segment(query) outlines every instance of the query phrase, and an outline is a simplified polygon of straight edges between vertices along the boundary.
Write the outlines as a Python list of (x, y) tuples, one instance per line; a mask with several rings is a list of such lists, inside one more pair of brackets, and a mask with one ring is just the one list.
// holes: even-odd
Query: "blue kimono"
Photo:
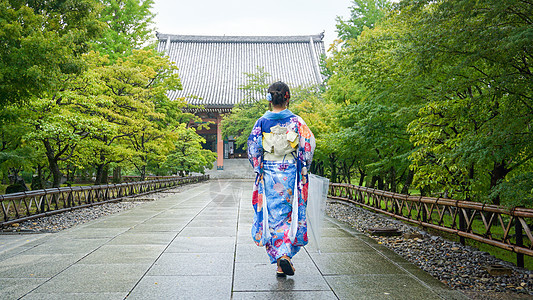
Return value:
[[(265, 246), (272, 263), (276, 263), (277, 259), (285, 255), (292, 258), (308, 241), (307, 234), (306, 209), (308, 194), (308, 178), (307, 171), (311, 163), (315, 144), (314, 136), (302, 118), (286, 109), (278, 113), (268, 111), (257, 121), (248, 139), (248, 156), (256, 174), (256, 179), (254, 184), (252, 202), (254, 210), (254, 219), (252, 229), (252, 236), (257, 246)], [(284, 156), (282, 160), (265, 160), (266, 153), (263, 147), (264, 133), (271, 134), (271, 128), (277, 125), (283, 127), (288, 131), (297, 133), (297, 138), (295, 142), (295, 151)]]

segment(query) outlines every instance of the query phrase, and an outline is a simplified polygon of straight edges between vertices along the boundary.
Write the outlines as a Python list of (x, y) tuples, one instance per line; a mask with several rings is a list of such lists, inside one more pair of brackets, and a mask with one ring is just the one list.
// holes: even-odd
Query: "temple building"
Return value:
[(225, 159), (230, 159), (236, 157), (246, 157), (245, 151), (235, 148), (233, 136), (223, 141), (221, 123), (223, 114), (230, 112), (234, 105), (245, 98), (245, 94), (241, 87), (248, 83), (245, 73), (256, 73), (259, 67), (271, 76), (271, 83), (280, 80), (286, 82), (290, 87), (314, 85), (322, 84), (323, 80), (320, 70), (320, 59), (325, 52), (323, 40), (323, 34), (306, 36), (206, 36), (176, 35), (157, 33), (158, 43), (158, 51), (163, 52), (176, 64), (183, 89), (168, 92), (169, 99), (185, 98), (190, 105), (202, 105), (204, 109), (191, 109), (205, 122), (214, 122), (208, 130), (201, 130), (197, 132), (206, 139), (205, 148), (218, 153), (217, 169), (223, 169)]

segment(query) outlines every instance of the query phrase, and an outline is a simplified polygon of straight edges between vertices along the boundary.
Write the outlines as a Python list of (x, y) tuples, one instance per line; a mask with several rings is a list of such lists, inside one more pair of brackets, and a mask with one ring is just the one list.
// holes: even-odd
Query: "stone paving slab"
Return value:
[(232, 299), (237, 300), (246, 300), (250, 299), (265, 300), (273, 300), (271, 299), (283, 300), (334, 300), (338, 299), (335, 294), (331, 291), (292, 291), (278, 291), (256, 292), (234, 292)]
[(235, 250), (235, 237), (193, 237), (177, 236), (174, 240), (167, 248), (166, 253), (231, 253), (233, 254)]
[(69, 293), (65, 292), (61, 293), (41, 293), (33, 292), (22, 299), (29, 300), (59, 300), (57, 299), (66, 300), (81, 300), (79, 299), (88, 300), (98, 300), (102, 299), (115, 300), (121, 300), (127, 297), (127, 293), (121, 292), (116, 292), (112, 293), (108, 292), (79, 293)]
[(307, 299), (467, 299), (462, 293), (450, 290), (440, 282), (386, 248), (341, 222), (330, 218), (324, 220), (320, 249), (311, 243), (300, 251), (293, 259), (296, 270), (296, 276), (281, 278), (275, 276), (275, 265), (270, 264), (264, 249), (255, 245), (250, 237), (251, 223), (253, 214), (250, 202), (252, 181), (212, 180), (177, 194), (171, 194), (167, 197), (54, 234), (30, 235), (0, 235), (0, 299)]
[(122, 264), (86, 264), (76, 263), (65, 269), (60, 273), (55, 276), (33, 291), (35, 293), (96, 293), (100, 292), (105, 293), (122, 293), (127, 294), (143, 276), (149, 268), (151, 264), (140, 264), (136, 263)]
[(231, 299), (232, 276), (145, 276), (131, 293), (127, 299), (187, 299)]

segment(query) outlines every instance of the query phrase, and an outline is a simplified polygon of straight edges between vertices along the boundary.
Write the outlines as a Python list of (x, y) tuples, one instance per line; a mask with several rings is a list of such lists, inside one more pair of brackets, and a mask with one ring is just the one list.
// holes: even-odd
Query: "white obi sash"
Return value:
[(270, 128), (271, 133), (263, 133), (263, 149), (268, 153), (273, 154), (277, 156), (283, 156), (290, 153), (295, 151), (298, 144), (298, 134), (288, 128), (277, 125)]

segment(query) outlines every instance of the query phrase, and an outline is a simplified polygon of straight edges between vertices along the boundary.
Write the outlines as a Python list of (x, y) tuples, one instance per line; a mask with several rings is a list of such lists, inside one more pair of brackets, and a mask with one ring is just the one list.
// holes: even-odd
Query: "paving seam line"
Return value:
[[(313, 258), (310, 254), (308, 250), (304, 246), (304, 249), (309, 256), (311, 260), (315, 266), (326, 283), (330, 289), (337, 299), (341, 299), (340, 298), (336, 293), (328, 281), (325, 279), (326, 275), (324, 275)], [(320, 256), (320, 253), (319, 254)]]
[[(231, 299), (233, 299), (234, 289), (235, 276), (236, 266), (236, 255), (238, 242), (239, 234), (239, 224), (241, 208), (242, 195), (243, 193), (242, 192), (238, 194), (240, 194), (240, 198), (238, 200), (238, 205), (237, 216), (236, 223), (237, 221), (235, 235), (234, 251), (233, 256), (234, 254), (233, 269), (232, 273), (231, 294)], [(242, 187), (238, 187), (240, 188), (238, 189), (242, 191)], [(234, 194), (233, 190), (232, 192), (232, 196)]]

